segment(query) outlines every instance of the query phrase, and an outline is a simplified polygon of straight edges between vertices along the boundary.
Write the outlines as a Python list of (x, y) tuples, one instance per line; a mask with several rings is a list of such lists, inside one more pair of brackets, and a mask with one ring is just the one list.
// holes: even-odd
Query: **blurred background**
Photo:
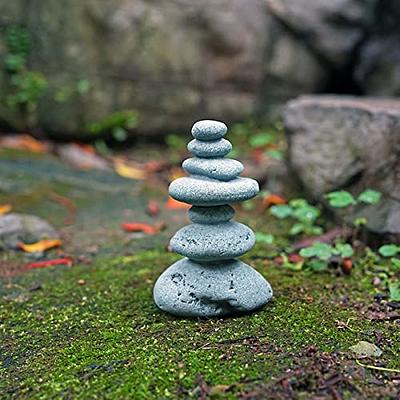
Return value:
[[(116, 0), (0, 0), (0, 248), (19, 249), (20, 243), (34, 243), (43, 238), (61, 236), (66, 253), (87, 256), (102, 249), (118, 254), (138, 248), (165, 245), (173, 232), (185, 222), (187, 205), (168, 199), (168, 183), (184, 174), (179, 164), (190, 155), (186, 148), (192, 124), (199, 119), (222, 119), (229, 127), (228, 139), (235, 145), (230, 156), (241, 159), (246, 167), (244, 174), (258, 180), (263, 193), (259, 199), (242, 206), (241, 212), (255, 214), (254, 228), (267, 232), (275, 229), (265, 210), (276, 201), (284, 203), (297, 195), (327, 206), (325, 194), (335, 190), (348, 190), (356, 196), (366, 189), (378, 190), (382, 195), (379, 207), (369, 204), (362, 207), (363, 224), (377, 234), (400, 235), (400, 101), (396, 98), (400, 93), (400, 3), (396, 0)], [(140, 234), (155, 233), (150, 240), (135, 241), (121, 229), (121, 223), (133, 221), (152, 225), (136, 227)]]
[(289, 99), (305, 93), (331, 93), (365, 95), (395, 96), (400, 94), (400, 3), (395, 0), (176, 0), (165, 1), (153, 0), (12, 0), (0, 0), (0, 124), (2, 132), (19, 131), (53, 139), (94, 141), (102, 137), (122, 142), (129, 137), (144, 139), (164, 136), (169, 133), (187, 132), (193, 121), (206, 117), (224, 120), (229, 124), (251, 118), (263, 122), (276, 121), (284, 103)]

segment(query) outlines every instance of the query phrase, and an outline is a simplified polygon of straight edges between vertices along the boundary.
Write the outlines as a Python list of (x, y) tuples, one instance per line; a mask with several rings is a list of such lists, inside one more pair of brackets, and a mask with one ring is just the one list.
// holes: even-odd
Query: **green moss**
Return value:
[[(332, 275), (326, 274), (292, 273), (269, 265), (264, 259), (248, 260), (269, 278), (275, 290), (275, 300), (262, 310), (248, 316), (214, 320), (191, 320), (175, 318), (158, 311), (152, 302), (151, 291), (153, 282), (162, 270), (179, 258), (160, 249), (142, 252), (132, 256), (99, 261), (91, 266), (78, 265), (71, 268), (57, 267), (31, 273), (21, 278), (13, 288), (3, 290), (9, 295), (3, 298), (0, 305), (2, 362), (0, 388), (4, 398), (169, 398), (176, 398), (194, 388), (198, 373), (211, 385), (236, 385), (232, 392), (223, 395), (234, 398), (234, 391), (249, 385), (252, 380), (270, 382), (272, 377), (291, 367), (292, 358), (312, 345), (319, 351), (347, 351), (349, 346), (367, 338), (376, 330), (389, 339), (383, 347), (389, 366), (398, 368), (400, 356), (395, 345), (400, 336), (383, 323), (370, 323), (350, 306), (344, 307), (338, 300), (345, 295), (355, 302), (367, 300), (370, 288), (357, 276), (336, 278), (334, 291), (332, 287)], [(33, 282), (40, 282), (41, 290), (28, 291)], [(348, 322), (349, 329), (338, 329), (338, 321)]]

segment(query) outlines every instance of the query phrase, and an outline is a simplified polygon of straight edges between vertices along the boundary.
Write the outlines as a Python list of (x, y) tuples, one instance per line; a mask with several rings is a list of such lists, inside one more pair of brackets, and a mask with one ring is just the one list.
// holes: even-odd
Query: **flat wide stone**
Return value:
[(212, 317), (245, 313), (258, 309), (266, 304), (272, 297), (273, 293), (270, 285), (261, 274), (246, 264), (238, 260), (223, 261), (212, 264), (200, 264), (186, 258), (170, 266), (158, 279), (153, 290), (155, 304), (162, 310), (179, 316), (194, 317)]
[(202, 120), (195, 123), (192, 128), (191, 132), (193, 137), (200, 140), (207, 141), (219, 139), (225, 135), (227, 131), (227, 126), (223, 122), (212, 120)]
[(222, 206), (208, 207), (202, 207), (194, 206), (189, 209), (188, 214), (189, 218), (193, 223), (208, 224), (214, 224), (228, 221), (234, 217), (235, 211), (231, 206), (227, 205)]
[(230, 259), (241, 256), (251, 249), (255, 243), (255, 236), (252, 230), (243, 224), (236, 222), (226, 222), (212, 225), (196, 224), (188, 225), (180, 229), (172, 238), (170, 242), (171, 249), (175, 252), (194, 260), (202, 261), (206, 261)]
[(198, 157), (206, 158), (217, 157), (223, 157), (229, 153), (232, 149), (232, 144), (227, 140), (221, 137), (221, 139), (210, 141), (203, 141), (195, 139), (188, 143), (187, 147), (189, 151), (193, 154)]
[(182, 167), (188, 174), (204, 176), (210, 178), (219, 180), (228, 181), (233, 179), (237, 177), (243, 171), (244, 167), (242, 163), (236, 160), (227, 158), (208, 159), (202, 158), (189, 158), (182, 163)]
[(182, 177), (175, 180), (169, 185), (169, 193), (174, 199), (194, 205), (199, 206), (209, 206), (222, 205), (239, 202), (253, 198), (259, 191), (259, 187), (258, 182), (250, 178), (239, 177), (229, 181), (220, 181), (204, 177), (195, 176), (189, 177)]

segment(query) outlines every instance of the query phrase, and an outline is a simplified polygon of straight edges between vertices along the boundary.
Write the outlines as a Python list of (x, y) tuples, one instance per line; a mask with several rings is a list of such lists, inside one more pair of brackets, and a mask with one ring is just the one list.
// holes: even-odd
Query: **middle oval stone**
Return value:
[(191, 259), (199, 261), (208, 261), (229, 259), (241, 256), (252, 248), (255, 243), (255, 236), (252, 230), (243, 224), (236, 222), (225, 222), (211, 225), (195, 224), (188, 225), (182, 228), (173, 236), (170, 242), (171, 249), (176, 252)]
[(227, 181), (231, 180), (235, 178), (243, 171), (244, 167), (242, 163), (236, 160), (227, 158), (203, 159), (205, 158), (189, 158), (182, 163), (182, 168), (188, 173), (194, 175), (198, 175), (219, 180)]

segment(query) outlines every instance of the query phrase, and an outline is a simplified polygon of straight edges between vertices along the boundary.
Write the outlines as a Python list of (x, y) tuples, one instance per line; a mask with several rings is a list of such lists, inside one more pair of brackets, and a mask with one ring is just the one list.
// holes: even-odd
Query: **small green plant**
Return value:
[(9, 93), (5, 98), (5, 105), (10, 109), (17, 114), (14, 122), (20, 129), (32, 127), (35, 123), (38, 104), (47, 86), (47, 80), (41, 73), (30, 70), (27, 65), (27, 62), (31, 44), (30, 36), (27, 30), (21, 26), (13, 25), (8, 28), (5, 35), (7, 52), (5, 56), (4, 65), (6, 71), (9, 75)]
[(124, 111), (119, 111), (111, 114), (107, 116), (99, 121), (93, 122), (87, 125), (86, 129), (92, 136), (98, 137), (108, 133), (111, 134), (114, 139), (120, 142), (122, 142), (126, 140), (128, 136), (128, 130), (136, 127), (138, 122), (138, 113), (133, 110), (128, 110)]
[(400, 254), (400, 246), (398, 246), (394, 244), (388, 244), (381, 246), (378, 250), (379, 254), (385, 257), (391, 257), (397, 255), (399, 252)]
[(367, 189), (358, 195), (357, 199), (349, 192), (344, 190), (336, 191), (328, 193), (325, 196), (328, 200), (330, 206), (336, 208), (346, 208), (353, 205), (362, 204), (362, 203), (371, 205), (379, 203), (381, 197), (381, 193), (377, 191), (371, 189)]
[(273, 235), (261, 232), (255, 232), (256, 240), (258, 243), (265, 244), (269, 245), (274, 243), (275, 239)]
[(303, 233), (309, 235), (318, 235), (322, 233), (322, 227), (317, 224), (317, 220), (320, 216), (320, 210), (316, 207), (310, 204), (304, 199), (292, 199), (288, 204), (283, 204), (275, 205), (270, 208), (270, 214), (279, 219), (284, 219), (289, 218), (295, 222), (290, 229), (289, 234), (294, 236)]
[(352, 247), (350, 244), (338, 242), (333, 246), (326, 243), (318, 242), (314, 242), (311, 246), (301, 249), (299, 254), (303, 257), (308, 259), (307, 266), (311, 269), (315, 271), (319, 271), (324, 270), (328, 267), (328, 263), (329, 259), (333, 256), (338, 256), (342, 258), (349, 258), (353, 256), (354, 252)]

